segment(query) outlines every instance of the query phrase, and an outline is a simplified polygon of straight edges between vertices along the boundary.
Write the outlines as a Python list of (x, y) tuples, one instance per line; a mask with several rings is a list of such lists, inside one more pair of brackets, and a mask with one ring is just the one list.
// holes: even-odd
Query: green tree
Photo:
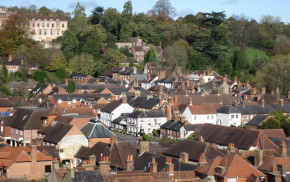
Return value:
[(47, 66), (47, 70), (51, 71), (55, 71), (60, 68), (64, 68), (67, 67), (67, 62), (62, 52), (60, 51), (58, 51), (54, 53), (51, 58), (51, 61), (48, 67)]
[(84, 27), (86, 27), (88, 22), (87, 19), (85, 12), (85, 7), (79, 4), (81, 3), (78, 2), (73, 12), (73, 17), (71, 21), (69, 23), (69, 29), (70, 29), (75, 33), (77, 34), (81, 32)]
[(79, 50), (79, 43), (77, 38), (75, 34), (72, 30), (68, 29), (64, 34), (62, 38), (62, 42), (61, 46), (62, 46), (61, 48), (66, 59), (66, 60), (70, 60), (71, 59), (76, 55), (78, 54)]
[(101, 24), (103, 20), (102, 21), (102, 17), (104, 12), (104, 8), (99, 6), (97, 7), (92, 11), (92, 15), (90, 19), (91, 24)]
[(44, 6), (43, 6), (40, 8), (39, 9), (37, 13), (42, 16), (47, 16), (45, 17), (49, 16), (53, 16), (54, 15), (53, 11)]
[(183, 46), (171, 46), (164, 49), (163, 59), (164, 57), (165, 62), (164, 69), (166, 69), (169, 73), (172, 72), (176, 72), (178, 67), (181, 67), (183, 71), (186, 69), (186, 66), (188, 62), (188, 57), (187, 48)]
[(68, 69), (70, 72), (77, 73), (90, 74), (92, 75), (96, 72), (96, 68), (97, 64), (92, 55), (84, 54), (83, 54), (75, 56), (72, 60), (70, 60)]
[(144, 61), (145, 63), (152, 62), (157, 62), (157, 54), (154, 48), (150, 48), (148, 52), (145, 54)]
[(263, 122), (261, 126), (259, 127), (262, 129), (280, 129), (281, 127), (280, 122), (277, 120), (273, 118), (269, 118), (267, 121)]
[(289, 73), (290, 67), (290, 55), (285, 55), (287, 56), (277, 56), (270, 58), (270, 59), (257, 73), (257, 85), (261, 87), (266, 87), (268, 91), (269, 90), (274, 90), (278, 87), (281, 91), (282, 96), (283, 95), (287, 95), (290, 89), (290, 71)]
[(7, 69), (6, 64), (3, 62), (2, 66), (1, 73), (2, 80), (4, 84), (9, 82), (9, 73)]
[(0, 86), (0, 92), (6, 95), (6, 96), (10, 96), (11, 94), (9, 88), (8, 88), (4, 86)]
[(68, 75), (68, 72), (64, 69), (66, 68), (58, 68), (56, 71), (56, 77), (60, 80), (61, 80), (65, 79)]
[(123, 7), (122, 15), (128, 18), (130, 18), (133, 14), (133, 10), (132, 1), (130, 0), (126, 2), (125, 3)]
[(104, 62), (107, 70), (108, 69), (115, 67), (119, 67), (120, 62), (121, 63), (123, 63), (127, 60), (126, 59), (125, 55), (121, 53), (118, 49), (114, 49), (111, 48), (107, 49), (105, 53), (103, 55)]
[(33, 75), (33, 78), (37, 81), (41, 83), (46, 83), (47, 81), (48, 76), (46, 71), (38, 70), (40, 71), (35, 71)]
[(68, 93), (74, 93), (76, 90), (75, 82), (71, 80), (69, 80), (67, 90)]

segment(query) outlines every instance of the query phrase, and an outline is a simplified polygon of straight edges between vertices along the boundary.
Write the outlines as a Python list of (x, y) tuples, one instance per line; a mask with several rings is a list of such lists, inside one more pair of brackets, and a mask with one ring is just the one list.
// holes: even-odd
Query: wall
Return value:
[[(217, 116), (217, 122), (218, 120), (217, 124), (219, 125), (226, 126), (232, 126), (230, 125), (236, 126), (240, 126), (241, 124), (241, 114), (239, 113), (223, 114), (225, 113), (218, 113)], [(235, 117), (233, 118), (232, 119), (232, 114)]]
[(93, 139), (89, 139), (89, 147), (91, 147), (95, 145), (96, 143), (101, 142), (110, 144), (111, 142), (111, 138), (91, 138)]

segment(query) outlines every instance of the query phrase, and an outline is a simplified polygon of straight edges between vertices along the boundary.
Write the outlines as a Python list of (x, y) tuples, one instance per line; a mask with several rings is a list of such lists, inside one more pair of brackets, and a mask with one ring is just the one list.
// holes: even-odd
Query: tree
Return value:
[(269, 118), (267, 121), (263, 122), (261, 126), (258, 128), (265, 129), (279, 129), (281, 128), (280, 123), (279, 121), (273, 118)]
[(38, 13), (39, 15), (49, 17), (47, 16), (52, 16), (53, 15), (53, 11), (44, 6), (43, 5), (40, 9), (39, 7)]
[(69, 21), (69, 27), (73, 32), (77, 34), (80, 33), (83, 28), (86, 27), (87, 23), (87, 20), (85, 12), (85, 7), (79, 4), (81, 3), (78, 2), (73, 12), (73, 17), (71, 21), (70, 23)]
[(47, 70), (51, 71), (55, 71), (60, 68), (65, 68), (67, 66), (67, 62), (62, 52), (60, 51), (58, 51), (54, 53), (53, 54), (51, 58), (51, 61), (48, 67), (47, 66)]
[(69, 80), (68, 83), (67, 92), (70, 93), (74, 93), (76, 90), (75, 82), (71, 80)]
[(176, 72), (178, 67), (181, 67), (184, 71), (188, 62), (188, 57), (187, 48), (183, 46), (176, 46), (172, 47), (172, 46), (164, 49), (164, 52), (163, 57), (165, 61), (164, 70), (165, 68), (168, 72), (168, 73), (172, 72)]
[(270, 59), (257, 73), (257, 82), (258, 86), (262, 87), (266, 86), (267, 90), (274, 90), (278, 87), (281, 91), (282, 96), (283, 95), (287, 95), (290, 89), (290, 71), (289, 73), (290, 67), (290, 55), (285, 55), (287, 56), (277, 56), (270, 58)]
[(290, 53), (290, 38), (286, 36), (282, 35), (278, 37), (274, 42), (273, 53), (276, 55), (283, 54), (281, 55), (286, 55)]
[(5, 55), (12, 54), (14, 50), (15, 50), (19, 49), (22, 45), (27, 46), (29, 42), (29, 35), (27, 26), (28, 24), (28, 20), (23, 16), (16, 14), (12, 14), (7, 20), (4, 28), (0, 33), (0, 55)]
[(104, 8), (99, 6), (97, 7), (92, 11), (92, 15), (90, 20), (91, 24), (101, 24), (103, 20), (102, 19), (103, 14), (104, 12)]
[(122, 15), (128, 18), (129, 17), (131, 17), (133, 13), (133, 10), (132, 1), (130, 0), (126, 2), (125, 3), (123, 7)]
[(154, 48), (150, 48), (148, 52), (145, 54), (144, 61), (145, 63), (152, 62), (157, 62), (157, 54)]
[(93, 56), (92, 55), (84, 54), (83, 54), (75, 56), (72, 60), (70, 60), (68, 69), (70, 72), (77, 73), (90, 74), (92, 75), (96, 72), (96, 68), (97, 64), (94, 60)]
[(121, 53), (118, 49), (114, 49), (111, 48), (107, 49), (105, 53), (104, 53), (102, 57), (103, 57), (105, 65), (105, 66), (107, 70), (114, 67), (119, 67), (120, 62), (121, 63), (123, 63), (127, 60), (126, 59), (125, 55)]
[(4, 84), (9, 82), (9, 73), (7, 69), (6, 64), (3, 62), (2, 66), (1, 73), (2, 80)]
[(154, 6), (153, 6), (152, 10), (149, 10), (147, 14), (148, 14), (153, 17), (155, 17), (160, 20), (163, 21), (170, 19), (170, 17), (174, 16), (176, 15), (175, 10), (175, 8), (171, 6), (171, 4), (169, 0), (158, 0)]
[(58, 68), (56, 71), (56, 77), (60, 80), (61, 80), (65, 79), (68, 75), (68, 72), (64, 69), (66, 68)]
[(47, 81), (48, 76), (46, 71), (38, 70), (40, 71), (35, 71), (33, 75), (33, 78), (37, 81), (42, 83), (46, 83)]
[(70, 60), (71, 59), (76, 55), (78, 54), (79, 50), (79, 43), (75, 33), (72, 30), (68, 29), (64, 34), (62, 38), (62, 42), (61, 46), (62, 46), (61, 48), (66, 59), (66, 60)]

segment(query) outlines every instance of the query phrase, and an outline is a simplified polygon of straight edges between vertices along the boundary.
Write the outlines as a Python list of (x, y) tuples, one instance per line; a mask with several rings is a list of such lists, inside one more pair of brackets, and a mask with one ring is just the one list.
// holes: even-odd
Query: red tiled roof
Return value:
[(190, 110), (193, 115), (198, 114), (198, 115), (201, 114), (216, 114), (217, 112), (216, 113), (216, 108), (212, 105), (190, 105), (192, 106), (188, 106)]

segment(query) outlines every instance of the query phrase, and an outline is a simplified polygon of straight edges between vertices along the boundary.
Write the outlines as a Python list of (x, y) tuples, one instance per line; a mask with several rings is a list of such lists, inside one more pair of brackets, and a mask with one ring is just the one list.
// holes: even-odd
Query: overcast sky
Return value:
[[(290, 0), (224, 0), (171, 0), (172, 6), (176, 8), (177, 16), (183, 16), (187, 14), (195, 14), (199, 12), (224, 11), (228, 17), (234, 15), (238, 15), (243, 14), (247, 16), (255, 19), (258, 21), (260, 20), (262, 15), (266, 15), (279, 16), (283, 22), (288, 23), (290, 22), (290, 13), (289, 15)], [(38, 9), (42, 6), (45, 6), (51, 9), (61, 9), (67, 12), (71, 12), (75, 6), (78, 1), (72, 0), (0, 0), (0, 6), (15, 6), (28, 7), (32, 5), (36, 5)], [(128, 0), (83, 0), (79, 1), (82, 5), (86, 7), (87, 16), (89, 15), (91, 10), (97, 6), (102, 6), (105, 8), (111, 7), (122, 11), (124, 3)], [(157, 0), (132, 0), (134, 13), (144, 12), (145, 13), (154, 6)]]

